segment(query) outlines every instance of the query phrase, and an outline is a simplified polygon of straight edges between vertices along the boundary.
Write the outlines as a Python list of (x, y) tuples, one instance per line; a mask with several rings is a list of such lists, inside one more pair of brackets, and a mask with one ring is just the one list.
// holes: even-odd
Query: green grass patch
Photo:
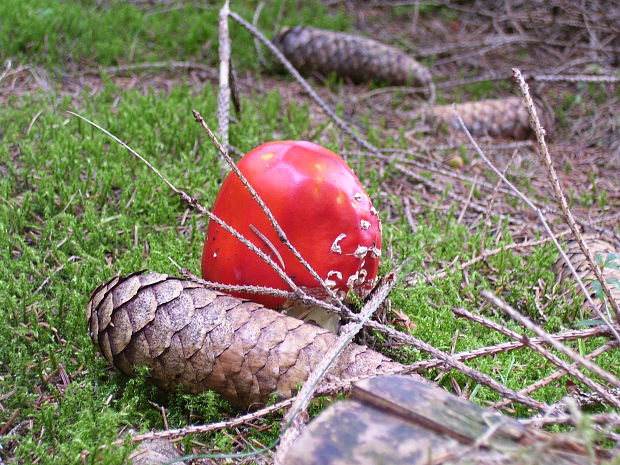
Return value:
[[(85, 66), (108, 66), (134, 62), (191, 59), (210, 65), (217, 63), (218, 24), (218, 12), (221, 5), (205, 2), (201, 6), (185, 1), (180, 8), (171, 8), (165, 3), (145, 10), (124, 0), (97, 1), (29, 0), (3, 0), (0, 4), (0, 56), (55, 67), (79, 63)], [(343, 13), (331, 14), (320, 4), (287, 0), (276, 0), (266, 3), (260, 17), (259, 28), (271, 37), (280, 27), (299, 24), (341, 30), (349, 28), (349, 20)], [(235, 64), (249, 69), (258, 66), (252, 36), (231, 20), (231, 37), (233, 41), (233, 57)], [(258, 2), (246, 1), (232, 3), (232, 9), (250, 21)]]

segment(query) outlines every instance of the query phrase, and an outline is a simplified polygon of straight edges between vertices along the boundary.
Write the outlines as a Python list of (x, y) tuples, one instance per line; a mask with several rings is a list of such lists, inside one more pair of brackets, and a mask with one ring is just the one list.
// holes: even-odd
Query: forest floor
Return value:
[[(207, 220), (184, 204), (144, 166), (109, 138), (66, 112), (72, 110), (96, 122), (137, 150), (176, 184), (210, 207), (226, 172), (214, 146), (193, 119), (192, 108), (202, 112), (211, 128), (217, 127), (218, 45), (217, 31), (219, 4), (181, 1), (67, 1), (5, 0), (0, 9), (0, 250), (5, 251), (0, 284), (0, 463), (127, 463), (134, 447), (126, 430), (159, 430), (218, 421), (240, 415), (213, 391), (197, 396), (159, 391), (141, 376), (130, 380), (111, 369), (89, 339), (83, 310), (94, 288), (115, 275), (145, 268), (178, 275), (169, 257), (197, 273)], [(371, 152), (346, 135), (292, 77), (276, 69), (272, 56), (231, 20), (232, 55), (242, 110), (231, 115), (230, 142), (236, 157), (271, 139), (311, 140), (344, 155), (366, 188), (384, 223), (384, 274), (409, 257), (402, 280), (376, 318), (448, 352), (458, 354), (506, 342), (508, 338), (470, 319), (456, 318), (452, 310), (461, 307), (518, 332), (530, 334), (479, 296), (482, 290), (491, 290), (551, 334), (573, 329), (586, 331), (604, 323), (588, 310), (571, 278), (557, 264), (558, 254), (536, 214), (487, 165), (461, 131), (435, 125), (420, 113), (432, 106), (523, 96), (513, 78), (513, 67), (522, 71), (544, 119), (548, 149), (569, 206), (581, 230), (620, 254), (620, 8), (615, 2), (521, 1), (317, 2), (281, 0), (264, 3), (235, 1), (232, 8), (271, 38), (282, 26), (302, 25), (345, 31), (389, 43), (419, 59), (431, 72), (435, 89), (356, 84), (332, 76), (310, 75), (308, 80), (321, 99), (377, 151)], [(537, 154), (540, 146), (533, 135), (523, 140), (475, 136), (478, 145), (495, 166), (537, 206), (555, 234), (566, 240), (568, 228), (555, 197), (547, 167)], [(236, 454), (271, 444), (279, 434), (281, 415), (274, 414), (243, 426), (183, 437), (178, 444), (188, 453)], [(473, 358), (466, 363), (516, 391), (556, 374), (558, 368), (529, 348)], [(588, 414), (617, 413), (572, 377), (556, 377), (530, 395), (552, 407), (571, 394)], [(496, 406), (503, 396), (453, 369), (437, 367), (420, 372), (454, 393), (483, 406)], [(612, 336), (583, 337), (566, 344), (584, 356), (610, 343), (595, 363), (611, 373), (620, 373), (620, 357)], [(406, 364), (432, 356), (367, 331), (358, 340)], [(595, 439), (604, 448), (617, 450), (618, 423), (602, 427)], [(202, 463), (271, 463), (269, 454), (262, 457), (202, 459)], [(517, 403), (506, 403), (502, 411), (525, 419), (538, 413)], [(313, 416), (330, 401), (322, 399), (313, 406)], [(550, 431), (567, 430), (552, 424)]]

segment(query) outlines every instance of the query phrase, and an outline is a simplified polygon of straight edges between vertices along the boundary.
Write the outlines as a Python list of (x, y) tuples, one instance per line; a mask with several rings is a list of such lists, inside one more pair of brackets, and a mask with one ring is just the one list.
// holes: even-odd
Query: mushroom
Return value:
[[(243, 156), (236, 165), (268, 207), (291, 243), (331, 289), (342, 297), (350, 290), (362, 298), (371, 290), (376, 280), (381, 252), (381, 224), (377, 213), (355, 174), (342, 158), (330, 150), (306, 141), (276, 141), (261, 145)], [(317, 297), (327, 297), (326, 292), (286, 246), (282, 243), (267, 216), (251, 196), (235, 173), (231, 171), (224, 181), (213, 207), (213, 213), (242, 234), (277, 262), (295, 284)], [(274, 270), (218, 224), (209, 222), (202, 258), (202, 274), (204, 279), (226, 284), (263, 286), (290, 291), (284, 281)], [(232, 293), (237, 296), (251, 299), (273, 309), (286, 309), (292, 305), (281, 297)]]

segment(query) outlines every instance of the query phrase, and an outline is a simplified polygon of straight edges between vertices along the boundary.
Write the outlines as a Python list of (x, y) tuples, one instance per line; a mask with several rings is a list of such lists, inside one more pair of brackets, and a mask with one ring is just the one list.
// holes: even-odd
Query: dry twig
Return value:
[[(480, 295), (484, 298), (503, 311), (520, 324), (543, 339), (554, 348), (568, 357), (572, 360), (580, 365), (616, 387), (620, 387), (620, 380), (615, 376), (596, 365), (566, 346), (554, 339), (540, 327), (530, 321), (505, 302), (490, 291), (482, 291)], [(608, 401), (620, 409), (620, 399), (610, 395), (605, 391), (600, 392), (596, 387), (597, 392), (603, 396)], [(527, 336), (524, 335), (520, 337), (529, 345), (532, 344), (527, 342)], [(567, 366), (560, 367), (568, 372)]]
[(321, 286), (339, 307), (344, 313), (349, 311), (337, 296), (335, 292), (327, 286), (325, 282), (317, 273), (288, 239), (285, 233), (273, 215), (271, 211), (253, 187), (248, 181), (238, 168), (223, 146), (222, 146), (206, 123), (204, 119), (199, 112), (192, 110), (196, 120), (205, 130), (220, 153), (225, 159), (255, 201), (266, 215), (277, 234), (280, 241), (288, 248), (311, 275)]
[(302, 86), (306, 92), (323, 110), (336, 124), (342, 130), (368, 151), (375, 152), (376, 148), (351, 128), (351, 126), (338, 116), (335, 112), (312, 88), (280, 51), (259, 31), (243, 18), (233, 11), (229, 13), (232, 18), (256, 37), (268, 48), (293, 76)]
[(275, 465), (281, 465), (288, 449), (301, 432), (302, 424), (293, 422), (300, 418), (299, 414), (306, 411), (307, 407), (319, 384), (338, 356), (352, 340), (383, 302), (397, 282), (395, 273), (389, 273), (373, 293), (359, 314), (357, 322), (344, 328), (334, 345), (325, 355), (323, 361), (315, 367), (309, 375), (302, 388), (297, 395), (293, 404), (284, 419), (285, 430), (281, 437), (275, 460)]
[[(501, 247), (493, 249), (489, 249), (482, 252), (477, 256), (459, 265), (456, 269), (453, 266), (448, 269), (429, 276), (424, 276), (424, 281), (429, 282), (446, 277), (449, 274), (464, 270), (475, 264), (485, 260), (490, 257), (509, 250), (533, 247), (547, 243), (552, 240), (549, 238), (544, 239), (511, 244)], [(405, 282), (409, 285), (413, 285), (417, 283), (419, 274), (414, 273), (413, 275), (408, 275)], [(557, 237), (563, 237), (571, 232), (567, 230), (557, 234)]]
[[(506, 178), (503, 174), (486, 156), (474, 139), (468, 129), (459, 115), (457, 114), (459, 122), (468, 139), (478, 154), (503, 182), (511, 188), (519, 198), (525, 202), (533, 211), (535, 211), (545, 230), (562, 256), (568, 266), (575, 277), (581, 289), (589, 303), (596, 311), (599, 316), (604, 319), (618, 341), (620, 341), (620, 335), (612, 323), (606, 320), (591, 298), (583, 282), (579, 277), (576, 271), (570, 262), (558, 241), (556, 236), (551, 229), (541, 209), (539, 208), (513, 184)], [(540, 129), (540, 124), (537, 125)]]
[[(295, 398), (290, 398), (245, 415), (240, 416), (233, 419), (204, 425), (194, 425), (181, 428), (171, 429), (134, 435), (132, 437), (132, 442), (138, 442), (155, 439), (168, 439), (181, 436), (186, 436), (192, 434), (203, 434), (209, 432), (241, 425), (289, 407), (293, 402)], [(122, 444), (123, 441), (119, 440), (114, 444)]]
[[(568, 373), (563, 370), (558, 370), (546, 377), (538, 380), (534, 383), (527, 387), (518, 391), (520, 394), (529, 394), (547, 385), (556, 380), (560, 379)], [(613, 348), (618, 348), (618, 341), (610, 341), (599, 347), (585, 356), (586, 359), (590, 360), (594, 359), (603, 353)], [(497, 409), (502, 408), (511, 403), (510, 401), (505, 400), (491, 404), (491, 407)], [(576, 369), (580, 366), (576, 363), (572, 363), (571, 367)]]
[[(560, 206), (565, 220), (579, 244), (581, 250), (587, 259), (589, 264), (609, 301), (609, 302), (615, 313), (617, 318), (620, 318), (620, 311), (619, 304), (615, 299), (604, 277), (600, 268), (596, 262), (585, 242), (570, 210), (560, 184), (547, 146), (545, 140), (545, 132), (541, 125), (526, 83), (523, 78), (519, 69), (514, 68), (513, 72), (523, 94), (530, 117), (530, 124), (534, 129), (538, 143), (538, 152), (540, 157), (547, 169), (554, 191), (556, 199)], [(592, 298), (587, 300), (595, 310), (598, 316), (606, 322), (609, 323), (607, 316), (602, 313), (592, 301)], [(583, 284), (581, 282), (583, 294), (589, 294)], [(576, 278), (578, 276), (571, 264), (571, 270)], [(569, 260), (563, 255), (564, 258), (568, 265)]]
[[(184, 201), (190, 206), (213, 221), (217, 223), (234, 237), (241, 242), (270, 266), (287, 284), (299, 297), (302, 301), (308, 304), (320, 306), (328, 310), (338, 313), (339, 311), (336, 307), (313, 297), (307, 294), (297, 286), (279, 266), (266, 254), (254, 244), (200, 204), (197, 200), (175, 186), (141, 155), (117, 137), (105, 129), (85, 117), (71, 111), (68, 112), (100, 130), (121, 145), (142, 162), (150, 169), (180, 197)], [(196, 112), (200, 116), (201, 120), (203, 118)]]
[[(532, 343), (527, 336), (515, 332), (495, 322), (489, 320), (479, 315), (475, 315), (462, 308), (453, 309), (455, 315), (465, 317), (484, 326), (507, 336), (514, 340), (520, 340), (525, 342), (527, 346), (531, 348), (560, 368), (598, 393), (612, 403), (616, 402), (620, 407), (620, 400), (608, 395), (606, 389), (584, 375), (577, 369), (573, 367), (546, 349), (541, 344)], [(481, 296), (500, 308), (505, 311), (508, 311), (502, 306), (507, 304), (500, 300), (493, 294), (487, 291), (482, 291)], [(560, 346), (560, 343), (552, 339), (551, 340)]]

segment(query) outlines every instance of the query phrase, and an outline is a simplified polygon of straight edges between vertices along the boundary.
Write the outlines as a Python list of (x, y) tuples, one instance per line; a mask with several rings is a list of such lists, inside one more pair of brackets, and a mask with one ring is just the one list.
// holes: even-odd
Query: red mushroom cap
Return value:
[[(381, 250), (381, 229), (380, 220), (360, 182), (344, 160), (332, 151), (315, 144), (303, 141), (279, 141), (264, 144), (249, 152), (237, 163), (238, 167), (269, 208), (290, 241), (329, 287), (343, 293), (352, 290), (362, 297), (373, 287), (377, 275)], [(282, 263), (285, 273), (299, 286), (312, 291), (320, 288), (319, 284), (279, 239), (271, 223), (233, 171), (225, 179), (212, 210), (214, 214), (238, 231), (278, 263)], [(214, 221), (209, 223), (202, 259), (202, 274), (204, 279), (227, 284), (265, 286), (285, 290), (290, 290), (284, 281), (268, 265)], [(286, 301), (282, 298), (260, 295), (249, 295), (238, 293), (239, 297), (246, 297), (273, 308), (282, 307)]]

